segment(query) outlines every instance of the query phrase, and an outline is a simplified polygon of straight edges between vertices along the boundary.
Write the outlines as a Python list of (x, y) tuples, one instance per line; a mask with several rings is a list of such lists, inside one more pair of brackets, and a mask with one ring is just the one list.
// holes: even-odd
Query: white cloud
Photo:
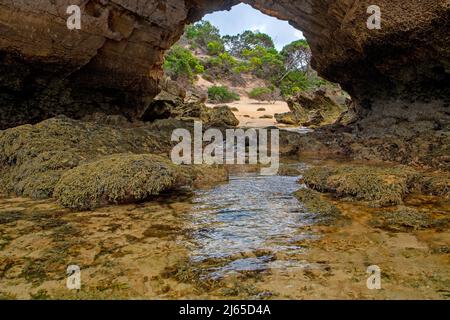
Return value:
[(304, 39), (304, 36), (302, 32), (298, 30), (295, 29), (294, 32), (294, 36), (299, 39)]
[(256, 25), (251, 27), (250, 26), (250, 30), (255, 32), (258, 31), (264, 33), (266, 33), (267, 27), (267, 25)]
[(291, 26), (286, 21), (282, 21), (266, 15), (246, 4), (240, 4), (235, 6), (229, 11), (222, 11), (213, 13), (205, 16), (204, 19), (209, 21), (220, 29), (222, 35), (235, 35), (241, 33), (246, 30), (259, 31), (269, 34), (273, 39), (278, 50), (280, 50), (286, 45), (293, 41), (304, 38), (302, 33)]

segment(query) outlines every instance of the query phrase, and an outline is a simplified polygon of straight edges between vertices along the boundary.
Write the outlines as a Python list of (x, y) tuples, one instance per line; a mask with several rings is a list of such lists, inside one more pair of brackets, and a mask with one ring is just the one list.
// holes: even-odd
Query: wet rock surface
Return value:
[(294, 195), (306, 208), (309, 212), (313, 212), (319, 215), (318, 216), (319, 224), (328, 225), (337, 225), (342, 217), (341, 213), (338, 208), (327, 199), (320, 193), (310, 189), (304, 188), (295, 192)]
[[(239, 186), (254, 190), (250, 198), (239, 188), (227, 195), (218, 184), (229, 180), (226, 167), (174, 167), (167, 159), (172, 146), (169, 138), (176, 127), (192, 130), (192, 120), (198, 119), (222, 128), (239, 124), (228, 107), (206, 110), (202, 99), (190, 99), (184, 90), (164, 82), (161, 68), (164, 53), (182, 34), (184, 25), (218, 9), (227, 9), (240, 1), (227, 0), (201, 1), (182, 0), (160, 1), (83, 1), (82, 31), (67, 31), (65, 4), (53, 1), (3, 1), (0, 5), (0, 130), (0, 161), (0, 281), (0, 298), (233, 298), (416, 298), (435, 299), (450, 298), (448, 269), (450, 164), (449, 105), (449, 2), (435, 1), (377, 1), (383, 13), (382, 30), (369, 30), (366, 26), (368, 1), (291, 1), (245, 0), (263, 12), (287, 21), (304, 32), (313, 53), (313, 66), (323, 77), (339, 83), (354, 99), (342, 115), (323, 91), (309, 97), (300, 94), (291, 101), (292, 113), (277, 116), (286, 123), (320, 126), (315, 132), (280, 131), (281, 155), (297, 161), (305, 156), (345, 158), (339, 165), (318, 162), (309, 170), (282, 165), (280, 174), (267, 183), (242, 179)], [(210, 187), (202, 196), (222, 199), (223, 206), (204, 206), (200, 215), (192, 202), (192, 188), (167, 195), (157, 195), (180, 184), (185, 186)], [(66, 268), (70, 264), (81, 264), (87, 282), (79, 293), (68, 292), (65, 286)], [(383, 290), (375, 292), (366, 290), (366, 266), (379, 264), (383, 271)], [(225, 257), (207, 257), (199, 262), (191, 260), (194, 241), (214, 249), (211, 253), (230, 253)], [(267, 225), (255, 230), (261, 210), (266, 213)], [(222, 241), (229, 230), (240, 230), (229, 239), (236, 247)], [(298, 189), (298, 173), (310, 189)], [(250, 202), (252, 213), (234, 207)], [(69, 211), (50, 199), (54, 194)], [(221, 279), (203, 276), (218, 271)], [(99, 208), (112, 202), (117, 206)], [(390, 162), (373, 164), (367, 160)], [(92, 209), (88, 214), (76, 210)]]
[(384, 164), (380, 164), (364, 165), (356, 162), (348, 165), (340, 165), (331, 167), (313, 167), (305, 171), (303, 175), (302, 180), (307, 186), (321, 192), (331, 193), (337, 198), (354, 200), (359, 201), (366, 201), (372, 206), (388, 206), (402, 204), (405, 197), (411, 193), (421, 193), (442, 196), (449, 199), (448, 186), (450, 181), (447, 173), (438, 171), (424, 171), (404, 166), (391, 166)]
[(409, 207), (399, 207), (392, 211), (388, 211), (377, 214), (371, 222), (373, 226), (395, 232), (425, 229), (444, 229), (448, 228), (450, 222), (449, 217), (436, 217), (431, 213), (426, 211), (422, 211)]
[[(360, 202), (337, 201), (318, 192), (306, 189), (298, 201), (288, 194), (299, 188), (296, 177), (261, 177), (245, 175), (233, 178), (234, 187), (224, 185), (208, 190), (174, 196), (159, 196), (145, 203), (113, 206), (94, 209), (89, 214), (65, 209), (49, 200), (33, 200), (21, 198), (0, 199), (0, 296), (5, 299), (109, 299), (113, 298), (184, 299), (288, 299), (323, 298), (358, 299), (448, 299), (449, 272), (448, 268), (449, 206), (441, 197), (408, 195), (402, 205), (385, 208), (371, 208)], [(83, 273), (83, 287), (77, 292), (66, 290), (66, 267), (71, 264), (79, 264)], [(382, 269), (382, 290), (370, 290), (366, 288), (367, 266), (377, 264)], [(263, 230), (246, 226), (245, 222), (260, 223), (258, 208), (263, 204), (273, 208), (263, 218), (276, 222), (280, 213), (285, 217), (279, 223), (265, 223)], [(343, 224), (319, 223), (329, 210), (322, 210), (324, 196), (332, 213), (339, 210)], [(236, 211), (240, 204), (252, 204), (253, 218), (249, 211)], [(254, 192), (244, 197), (240, 189), (252, 187)], [(221, 198), (212, 206), (205, 200), (212, 197)], [(213, 250), (204, 250), (204, 245), (212, 245)], [(220, 258), (207, 257), (215, 254), (227, 256)], [(223, 192), (224, 188), (231, 188), (235, 193)], [(315, 162), (328, 167), (333, 167), (330, 163)], [(277, 207), (270, 206), (276, 198)], [(223, 241), (220, 236), (226, 237), (230, 242)]]
[(291, 155), (296, 153), (301, 157), (312, 155), (329, 156), (333, 157), (340, 156), (345, 156), (352, 159), (398, 163), (425, 168), (433, 168), (448, 172), (450, 168), (449, 154), (450, 138), (449, 132), (450, 120), (447, 107), (444, 102), (414, 103), (406, 103), (399, 101), (387, 101), (376, 106), (362, 118), (356, 122), (353, 115), (342, 115), (337, 124), (328, 126), (323, 126), (310, 133), (300, 136), (290, 132), (281, 131), (281, 138), (290, 149)]

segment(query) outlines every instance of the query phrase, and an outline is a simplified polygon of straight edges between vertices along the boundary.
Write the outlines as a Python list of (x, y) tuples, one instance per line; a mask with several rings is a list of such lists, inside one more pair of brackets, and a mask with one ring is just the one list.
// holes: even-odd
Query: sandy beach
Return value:
[[(283, 101), (277, 101), (274, 103), (262, 102), (255, 100), (249, 98), (242, 95), (240, 100), (235, 102), (226, 104), (231, 108), (237, 108), (239, 111), (233, 111), (235, 115), (240, 122), (239, 127), (265, 127), (269, 126), (278, 125), (274, 117), (274, 114), (288, 112), (289, 110), (287, 103)], [(209, 107), (213, 107), (225, 104), (208, 104)], [(267, 115), (273, 118), (260, 118)], [(266, 111), (258, 111), (258, 109), (262, 109), (262, 107)]]

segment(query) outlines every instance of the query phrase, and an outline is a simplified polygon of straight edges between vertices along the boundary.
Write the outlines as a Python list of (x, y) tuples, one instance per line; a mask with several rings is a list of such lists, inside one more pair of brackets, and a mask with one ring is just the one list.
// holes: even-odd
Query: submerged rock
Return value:
[(402, 206), (396, 210), (387, 212), (382, 212), (376, 215), (372, 221), (371, 219), (371, 225), (378, 228), (385, 229), (389, 231), (401, 232), (432, 228), (445, 228), (449, 225), (450, 219), (446, 218), (442, 219), (433, 218), (429, 213), (420, 211), (416, 209)]
[(304, 206), (309, 212), (319, 215), (318, 216), (320, 224), (327, 225), (335, 224), (338, 220), (342, 218), (340, 210), (320, 193), (316, 191), (306, 188), (302, 188), (294, 193), (294, 195)]
[(278, 175), (283, 176), (299, 176), (302, 174), (303, 170), (297, 165), (295, 165), (281, 164), (278, 171)]
[(229, 180), (229, 173), (227, 169), (223, 166), (213, 165), (190, 165), (186, 169), (190, 177), (190, 185), (195, 188), (206, 188), (211, 187)]

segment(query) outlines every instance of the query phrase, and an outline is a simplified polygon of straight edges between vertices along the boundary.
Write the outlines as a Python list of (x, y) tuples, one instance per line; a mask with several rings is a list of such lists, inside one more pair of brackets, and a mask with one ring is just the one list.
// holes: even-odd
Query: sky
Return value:
[(246, 4), (240, 4), (235, 6), (229, 11), (220, 11), (209, 14), (204, 17), (203, 20), (207, 20), (220, 29), (222, 35), (235, 35), (247, 30), (258, 31), (268, 34), (273, 38), (276, 47), (279, 51), (287, 44), (291, 43), (293, 41), (304, 38), (302, 33), (291, 26), (286, 21), (282, 21), (266, 15)]

